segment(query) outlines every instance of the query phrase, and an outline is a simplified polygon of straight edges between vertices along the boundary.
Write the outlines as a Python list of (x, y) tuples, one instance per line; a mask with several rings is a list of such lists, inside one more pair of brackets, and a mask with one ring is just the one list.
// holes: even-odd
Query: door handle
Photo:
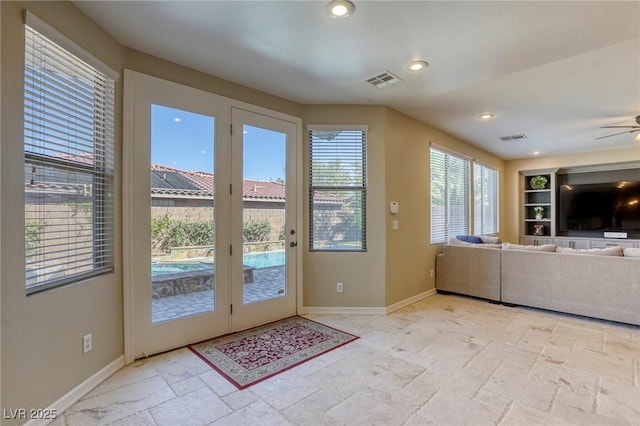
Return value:
[(298, 243), (296, 242), (298, 241), (292, 241), (291, 243), (290, 241), (290, 246), (291, 248), (296, 247)]

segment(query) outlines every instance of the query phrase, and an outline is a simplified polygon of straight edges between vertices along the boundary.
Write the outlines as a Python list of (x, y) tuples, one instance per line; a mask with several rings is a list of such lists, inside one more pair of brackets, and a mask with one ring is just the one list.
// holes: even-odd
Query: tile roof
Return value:
[[(187, 171), (153, 163), (151, 168), (152, 180), (152, 194), (200, 197), (212, 197), (215, 192), (215, 181), (214, 174), (201, 171)], [(249, 179), (243, 179), (243, 198), (247, 200), (276, 201), (285, 200), (286, 185), (280, 182)], [(345, 198), (326, 193), (316, 193), (315, 201), (323, 201), (329, 203), (345, 203)]]

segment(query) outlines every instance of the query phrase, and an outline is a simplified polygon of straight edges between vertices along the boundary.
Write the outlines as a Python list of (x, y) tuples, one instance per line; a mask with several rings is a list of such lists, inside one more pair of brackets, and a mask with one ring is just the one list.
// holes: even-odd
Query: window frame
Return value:
[[(368, 125), (307, 125), (308, 138), (309, 162), (308, 186), (309, 210), (308, 248), (310, 252), (367, 252), (367, 147)], [(314, 185), (314, 132), (344, 132), (361, 132), (360, 146), (361, 154), (356, 157), (352, 157), (347, 159), (359, 158), (356, 170), (361, 170), (353, 185)], [(316, 230), (314, 201), (316, 193), (330, 195), (338, 192), (352, 192), (360, 194), (355, 198), (359, 199), (358, 205), (359, 223), (359, 246), (352, 247), (348, 246), (315, 246), (316, 242), (322, 239), (315, 238)], [(340, 161), (344, 158), (334, 157), (333, 161)]]
[[(472, 159), (468, 157), (439, 146), (432, 144), (429, 152), (430, 176), (430, 244), (437, 244), (446, 243), (452, 236), (470, 233), (471, 227), (471, 219), (470, 215), (472, 202), (471, 195), (471, 179)], [(451, 170), (448, 165), (453, 160), (458, 160), (462, 161), (462, 165), (466, 172), (462, 177), (461, 183), (463, 192), (461, 199), (463, 202), (464, 211), (462, 223), (462, 230), (458, 227), (454, 230), (451, 229), (450, 220), (452, 206), (449, 202), (450, 189), (449, 182), (452, 180), (449, 178)], [(444, 206), (443, 223), (434, 223), (435, 218), (434, 211), (434, 169), (433, 152), (435, 151), (440, 154), (444, 155), (443, 164), (444, 168), (442, 172), (444, 181), (443, 190)], [(434, 232), (435, 226), (433, 225), (444, 226), (443, 232)], [(434, 235), (440, 235), (443, 234), (442, 239), (434, 239)]]
[[(25, 16), (24, 111), (23, 140), (25, 180), (25, 286), (27, 295), (33, 294), (111, 272), (114, 268), (115, 211), (114, 213), (115, 87), (119, 74), (27, 10)], [(46, 220), (55, 221), (56, 217), (51, 215), (60, 206), (65, 206), (70, 211), (76, 209), (67, 221), (67, 225), (55, 224), (56, 230), (46, 230)], [(34, 208), (38, 237), (28, 236), (33, 231), (27, 223), (34, 215)], [(83, 236), (90, 240), (78, 243), (83, 222), (91, 226)], [(60, 266), (58, 273), (49, 273), (51, 265)], [(78, 219), (81, 209), (87, 215), (82, 219)], [(74, 244), (81, 248), (73, 249)]]
[[(499, 215), (500, 197), (499, 185), (500, 179), (500, 170), (497, 168), (489, 166), (481, 162), (473, 161), (472, 173), (473, 175), (473, 231), (474, 235), (492, 235), (500, 233), (500, 219)], [(476, 199), (478, 195), (476, 192), (477, 178), (476, 167), (478, 167), (482, 170), (480, 174), (482, 177), (484, 169), (485, 170), (494, 175), (490, 178), (496, 180), (490, 183), (489, 187), (485, 189), (484, 182), (481, 182), (482, 190), (487, 189), (490, 193), (492, 190), (495, 194), (494, 199), (485, 200), (485, 194), (484, 190), (480, 195), (482, 205), (486, 201), (493, 202), (491, 208), (493, 211), (493, 222), (494, 230), (485, 230), (484, 228), (485, 222), (482, 216), (484, 216), (484, 209), (480, 209), (482, 210), (480, 222), (478, 222), (477, 211), (478, 213), (478, 207), (476, 203)], [(480, 223), (479, 230), (477, 224)]]

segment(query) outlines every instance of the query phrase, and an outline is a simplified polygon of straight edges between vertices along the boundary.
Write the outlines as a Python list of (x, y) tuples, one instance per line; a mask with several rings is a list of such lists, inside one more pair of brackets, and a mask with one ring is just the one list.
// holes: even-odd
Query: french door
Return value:
[(130, 362), (139, 357), (163, 351), (292, 315), (296, 312), (298, 264), (297, 225), (298, 160), (297, 145), (299, 120), (244, 105), (227, 98), (126, 70), (123, 172), (123, 243), (125, 303), (125, 360)]

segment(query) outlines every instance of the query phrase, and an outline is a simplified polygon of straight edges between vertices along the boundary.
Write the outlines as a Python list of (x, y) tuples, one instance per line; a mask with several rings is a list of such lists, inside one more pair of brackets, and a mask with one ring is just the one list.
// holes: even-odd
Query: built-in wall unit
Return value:
[(613, 246), (630, 247), (640, 247), (640, 162), (627, 162), (613, 164), (530, 170), (521, 170), (522, 216), (520, 238), (521, 244), (537, 245), (554, 243), (559, 246), (583, 249)]

